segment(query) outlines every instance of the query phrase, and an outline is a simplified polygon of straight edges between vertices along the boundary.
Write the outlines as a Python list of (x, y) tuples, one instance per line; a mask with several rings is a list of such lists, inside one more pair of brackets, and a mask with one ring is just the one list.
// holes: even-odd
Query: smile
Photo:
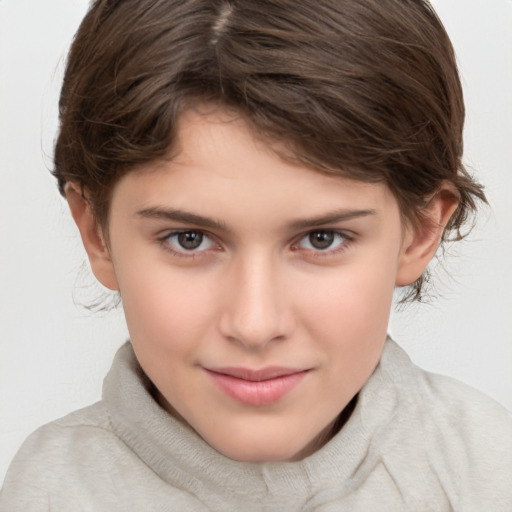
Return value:
[(274, 367), (271, 367), (266, 369), (255, 371), (242, 368), (217, 368), (211, 369), (205, 368), (206, 372), (220, 390), (233, 399), (246, 405), (257, 406), (268, 405), (278, 401), (298, 385), (310, 370), (299, 370)]

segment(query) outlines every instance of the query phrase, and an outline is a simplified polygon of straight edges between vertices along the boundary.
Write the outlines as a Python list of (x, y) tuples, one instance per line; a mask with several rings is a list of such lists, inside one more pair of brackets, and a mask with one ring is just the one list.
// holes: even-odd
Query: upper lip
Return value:
[(207, 371), (219, 374), (221, 374), (244, 380), (258, 382), (273, 379), (303, 372), (308, 370), (275, 366), (272, 366), (256, 370), (240, 367), (209, 367), (205, 368)]

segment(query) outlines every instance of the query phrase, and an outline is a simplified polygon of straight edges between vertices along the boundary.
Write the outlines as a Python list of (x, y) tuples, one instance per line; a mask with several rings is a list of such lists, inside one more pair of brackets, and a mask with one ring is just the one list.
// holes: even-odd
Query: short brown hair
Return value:
[[(459, 234), (467, 215), (476, 209), (476, 199), (486, 201), (481, 187), (469, 176), (462, 164), (464, 106), (454, 53), (444, 27), (427, 1), (418, 0), (99, 0), (93, 3), (75, 37), (69, 55), (60, 102), (60, 129), (55, 150), (55, 171), (61, 192), (68, 180), (79, 184), (86, 192), (99, 223), (106, 229), (111, 195), (118, 180), (139, 165), (168, 155), (175, 139), (179, 114), (195, 102), (212, 102), (237, 110), (254, 128), (255, 132), (286, 143), (296, 160), (320, 171), (370, 182), (386, 182), (396, 198), (405, 219), (418, 220), (426, 201), (447, 179), (455, 188), (461, 201), (445, 232)], [(420, 298), (422, 278), (413, 286), (413, 296)]]

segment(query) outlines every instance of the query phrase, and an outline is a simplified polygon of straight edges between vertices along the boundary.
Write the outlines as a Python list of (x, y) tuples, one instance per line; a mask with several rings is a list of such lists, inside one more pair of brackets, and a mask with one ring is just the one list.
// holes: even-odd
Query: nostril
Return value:
[(243, 307), (243, 303), (238, 303), (237, 306), (224, 311), (221, 320), (221, 331), (224, 336), (232, 342), (235, 342), (251, 349), (260, 349), (271, 343), (284, 340), (290, 333), (290, 329), (286, 326), (290, 323), (286, 319), (286, 314), (272, 306), (267, 305), (249, 310)]
[(227, 339), (251, 349), (259, 350), (273, 342), (281, 341), (290, 335), (292, 323), (289, 318), (290, 306), (281, 278), (282, 272), (276, 263), (272, 253), (267, 250), (254, 249), (240, 253), (230, 270), (223, 293), (225, 302), (221, 306), (220, 329), (223, 336)]

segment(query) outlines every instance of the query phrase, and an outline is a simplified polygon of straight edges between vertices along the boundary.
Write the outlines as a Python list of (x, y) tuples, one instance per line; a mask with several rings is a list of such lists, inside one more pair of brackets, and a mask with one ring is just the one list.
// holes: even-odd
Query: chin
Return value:
[(249, 421), (237, 422), (229, 424), (224, 423), (222, 429), (205, 432), (198, 432), (207, 443), (223, 455), (233, 460), (244, 462), (290, 462), (302, 460), (315, 452), (327, 443), (332, 438), (334, 421), (323, 428), (318, 430), (316, 426), (308, 425), (299, 425), (297, 421), (291, 423), (278, 421), (277, 424), (267, 421), (256, 421), (261, 418), (255, 417)]
[(253, 446), (249, 449), (246, 447), (239, 449), (235, 447), (231, 447), (228, 449), (218, 450), (222, 454), (231, 459), (236, 461), (243, 462), (261, 463), (262, 462), (279, 462), (299, 460), (303, 457), (298, 456), (302, 450), (295, 451), (293, 450), (284, 450), (280, 447), (273, 450), (272, 447), (267, 446), (259, 448)]
[(272, 439), (261, 437), (257, 439), (237, 439), (231, 438), (229, 443), (213, 443), (211, 444), (215, 449), (228, 458), (241, 462), (291, 462), (301, 460), (310, 455), (324, 443), (327, 439), (322, 439), (319, 444), (316, 439), (312, 441), (304, 440), (304, 442), (290, 434), (283, 439), (276, 438)]

